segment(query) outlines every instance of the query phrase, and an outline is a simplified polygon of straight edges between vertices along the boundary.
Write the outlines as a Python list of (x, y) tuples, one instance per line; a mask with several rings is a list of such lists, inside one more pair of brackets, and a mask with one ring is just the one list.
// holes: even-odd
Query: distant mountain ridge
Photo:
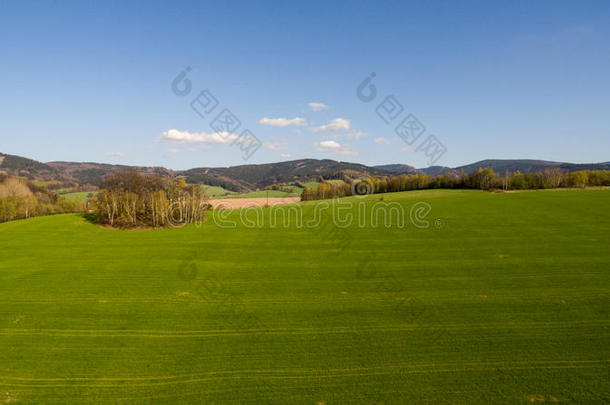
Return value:
[(480, 168), (490, 168), (499, 174), (504, 174), (506, 171), (513, 172), (519, 171), (523, 173), (528, 173), (540, 171), (549, 168), (559, 168), (567, 172), (586, 170), (610, 170), (610, 162), (600, 163), (589, 163), (583, 164), (525, 159), (489, 159), (479, 161), (474, 163), (453, 168), (440, 166), (432, 166), (427, 168), (415, 169), (411, 166), (398, 164), (374, 166), (398, 174), (407, 173), (405, 174), (413, 173), (413, 169), (418, 173), (424, 173), (433, 176), (444, 174), (457, 174), (461, 172), (468, 174), (473, 172)]
[(399, 174), (426, 174), (433, 176), (444, 174), (472, 173), (479, 168), (490, 168), (500, 174), (517, 171), (528, 173), (556, 167), (568, 172), (583, 170), (610, 170), (610, 162), (582, 164), (523, 159), (491, 159), (453, 168), (438, 166), (419, 169), (405, 164), (392, 164), (369, 166), (357, 163), (344, 162), (327, 159), (304, 159), (274, 163), (241, 165), (228, 167), (202, 167), (178, 171), (160, 167), (150, 167), (119, 165), (89, 162), (52, 162), (44, 163), (18, 156), (0, 153), (0, 172), (5, 172), (9, 175), (60, 181), (69, 181), (81, 184), (99, 185), (100, 180), (106, 175), (116, 171), (134, 169), (143, 174), (154, 174), (166, 176), (184, 176), (187, 182), (220, 186), (232, 191), (249, 191), (279, 183), (290, 183), (324, 179), (341, 179), (348, 180), (371, 176), (389, 176)]
[(452, 169), (458, 171), (462, 170), (467, 173), (475, 171), (480, 167), (489, 167), (499, 174), (503, 174), (507, 171), (514, 172), (518, 170), (523, 173), (535, 172), (550, 168), (559, 168), (565, 171), (570, 172), (584, 170), (606, 170), (610, 169), (610, 164), (606, 163), (600, 163), (580, 164), (538, 160), (531, 160), (527, 159), (517, 160), (484, 160)]

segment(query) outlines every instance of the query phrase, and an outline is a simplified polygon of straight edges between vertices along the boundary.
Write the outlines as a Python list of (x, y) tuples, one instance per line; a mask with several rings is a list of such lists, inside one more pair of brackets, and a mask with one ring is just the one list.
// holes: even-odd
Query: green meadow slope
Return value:
[[(244, 403), (248, 404), (445, 403), (608, 403), (610, 394), (610, 190), (554, 191), (497, 194), (475, 191), (427, 191), (385, 194), (384, 201), (400, 203), (407, 213), (419, 201), (430, 203), (429, 228), (420, 229), (409, 222), (404, 228), (367, 226), (298, 228), (294, 218), (287, 227), (270, 227), (269, 209), (263, 209), (263, 227), (222, 228), (214, 222), (228, 225), (240, 212), (217, 212), (217, 220), (179, 229), (124, 231), (102, 229), (73, 214), (0, 224), (0, 402), (31, 404)], [(381, 194), (362, 199), (350, 198), (345, 202), (373, 204)], [(313, 217), (313, 203), (302, 204), (305, 219)]]

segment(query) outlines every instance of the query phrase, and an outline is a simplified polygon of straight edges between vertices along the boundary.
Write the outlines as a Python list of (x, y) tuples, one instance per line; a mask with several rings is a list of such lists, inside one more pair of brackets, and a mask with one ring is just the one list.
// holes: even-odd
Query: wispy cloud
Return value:
[(306, 125), (306, 121), (304, 118), (296, 117), (291, 119), (285, 118), (269, 118), (265, 117), (259, 120), (259, 124), (272, 126), (277, 127), (300, 126)]
[(374, 142), (380, 144), (384, 144), (389, 145), (390, 143), (391, 142), (387, 139), (382, 137), (379, 137), (374, 140)]
[(308, 105), (312, 110), (316, 112), (319, 111), (327, 109), (328, 107), (326, 104), (318, 102), (312, 102), (308, 103)]
[(283, 153), (279, 155), (283, 158), (291, 158), (292, 156), (292, 154), (288, 153)]
[(319, 142), (319, 146), (324, 148), (337, 149), (341, 147), (341, 143), (340, 145), (338, 142), (330, 140), (326, 141)]
[(365, 132), (352, 129), (346, 136), (347, 139), (350, 140), (357, 140), (363, 137), (369, 136), (369, 134)]
[(286, 149), (286, 144), (283, 142), (266, 142), (264, 145), (265, 148), (271, 150), (279, 150)]
[(125, 153), (117, 151), (113, 151), (115, 152), (109, 152), (105, 154), (108, 156), (118, 158), (122, 158), (126, 156)]
[(315, 132), (320, 132), (325, 131), (332, 132), (345, 131), (350, 129), (351, 125), (349, 119), (337, 118), (330, 122), (326, 125), (314, 128), (310, 129)]
[(323, 153), (328, 153), (338, 155), (357, 155), (360, 154), (356, 151), (351, 150), (350, 145), (343, 145), (335, 141), (331, 140), (322, 141), (315, 144), (317, 151)]
[(159, 138), (160, 141), (162, 141), (183, 144), (196, 144), (200, 143), (205, 144), (226, 144), (231, 142), (238, 138), (238, 135), (226, 132), (221, 132), (209, 133), (203, 132), (197, 133), (193, 133), (186, 131), (181, 131), (174, 129), (170, 129), (170, 130), (163, 132)]

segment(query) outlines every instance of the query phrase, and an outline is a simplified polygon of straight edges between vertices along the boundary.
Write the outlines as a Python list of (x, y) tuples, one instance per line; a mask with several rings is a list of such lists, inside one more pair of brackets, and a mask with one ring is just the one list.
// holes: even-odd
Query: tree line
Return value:
[(98, 223), (122, 228), (142, 226), (153, 227), (176, 226), (203, 221), (210, 206), (206, 197), (200, 185), (188, 185), (183, 178), (169, 178), (156, 175), (145, 176), (133, 170), (113, 173), (107, 176), (102, 180), (99, 193), (92, 200), (96, 219)]
[(335, 198), (361, 194), (360, 195), (436, 188), (451, 189), (510, 190), (521, 190), (563, 188), (581, 188), (593, 186), (610, 186), (610, 170), (589, 170), (567, 173), (558, 168), (549, 168), (534, 173), (508, 172), (503, 176), (499, 175), (490, 168), (481, 168), (470, 174), (465, 173), (440, 175), (434, 177), (423, 174), (405, 174), (388, 177), (372, 177), (349, 184), (320, 184), (317, 189), (304, 187), (301, 196), (302, 201)]
[(4, 222), (21, 219), (27, 219), (33, 217), (64, 213), (85, 212), (86, 206), (84, 202), (77, 200), (65, 200), (55, 193), (50, 191), (45, 187), (37, 185), (28, 180), (8, 176), (0, 173), (0, 222)]

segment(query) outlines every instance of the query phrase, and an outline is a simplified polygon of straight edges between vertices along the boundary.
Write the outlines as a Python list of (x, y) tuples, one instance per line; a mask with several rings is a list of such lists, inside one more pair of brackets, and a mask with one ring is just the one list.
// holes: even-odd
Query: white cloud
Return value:
[(350, 119), (337, 118), (333, 120), (328, 124), (315, 128), (310, 129), (315, 132), (327, 131), (332, 132), (336, 132), (350, 129)]
[(313, 111), (317, 112), (328, 108), (328, 106), (322, 103), (316, 102), (311, 102), (307, 104)]
[(288, 153), (283, 153), (279, 155), (283, 158), (288, 158), (292, 157), (292, 154)]
[(300, 126), (304, 126), (306, 123), (305, 119), (297, 117), (291, 119), (285, 118), (269, 118), (265, 117), (259, 120), (259, 124), (268, 125), (276, 127)]
[(359, 153), (350, 149), (349, 145), (342, 145), (335, 141), (330, 140), (326, 141), (322, 141), (315, 144), (317, 147), (316, 151), (323, 153), (327, 153), (339, 155), (359, 155)]
[(336, 149), (341, 148), (341, 145), (337, 142), (330, 140), (328, 141), (323, 141), (319, 143), (319, 146), (325, 148)]
[(404, 151), (414, 151), (416, 147), (414, 146), (405, 146), (407, 147), (402, 147), (401, 150)]
[(125, 153), (116, 151), (114, 152), (110, 152), (106, 153), (106, 155), (111, 157), (122, 158), (126, 156)]
[(380, 144), (384, 144), (389, 145), (390, 143), (391, 142), (387, 139), (382, 137), (379, 137), (374, 140), (374, 142)]
[(209, 144), (226, 144), (231, 142), (238, 138), (238, 135), (226, 132), (207, 133), (203, 132), (199, 133), (193, 133), (186, 131), (181, 131), (174, 129), (170, 129), (170, 130), (163, 132), (159, 138), (160, 141), (162, 141), (183, 144), (194, 144), (198, 143)]

